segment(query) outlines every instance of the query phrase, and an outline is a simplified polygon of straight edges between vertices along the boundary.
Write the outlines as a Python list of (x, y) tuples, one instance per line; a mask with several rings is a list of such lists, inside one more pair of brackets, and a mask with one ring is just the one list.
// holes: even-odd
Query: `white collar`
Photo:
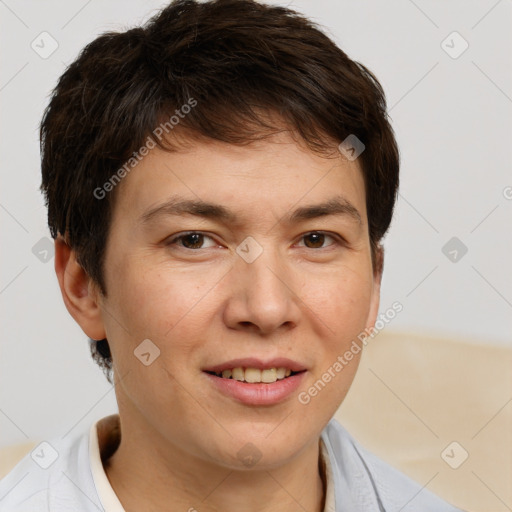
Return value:
[[(89, 434), (89, 458), (92, 475), (99, 499), (105, 512), (126, 512), (119, 500), (111, 485), (105, 472), (101, 458), (101, 453), (98, 440), (98, 434), (97, 429), (100, 423), (104, 424), (111, 421), (115, 421), (117, 416), (117, 423), (119, 420), (119, 415), (112, 415), (97, 421), (91, 426)], [(103, 452), (104, 446), (101, 447)]]

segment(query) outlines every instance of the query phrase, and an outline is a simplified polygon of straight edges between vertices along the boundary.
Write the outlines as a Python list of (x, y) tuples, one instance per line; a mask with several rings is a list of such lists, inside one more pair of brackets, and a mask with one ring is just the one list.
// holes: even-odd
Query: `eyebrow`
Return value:
[[(236, 214), (222, 205), (198, 200), (192, 200), (182, 199), (178, 197), (173, 197), (165, 202), (150, 209), (140, 217), (141, 223), (145, 224), (149, 223), (159, 217), (168, 216), (191, 215), (219, 221), (234, 223), (238, 220)], [(338, 195), (322, 203), (303, 206), (299, 207), (290, 213), (284, 216), (284, 222), (291, 224), (295, 224), (306, 220), (333, 215), (346, 216), (362, 225), (362, 218), (358, 210), (352, 203), (342, 196)]]

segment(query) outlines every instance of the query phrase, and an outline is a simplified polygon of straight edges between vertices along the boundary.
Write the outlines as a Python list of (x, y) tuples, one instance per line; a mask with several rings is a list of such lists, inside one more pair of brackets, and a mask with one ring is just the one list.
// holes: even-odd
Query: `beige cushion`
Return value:
[[(347, 397), (335, 416), (363, 446), (451, 503), (470, 512), (506, 512), (512, 509), (512, 348), (470, 343), (411, 334), (402, 334), (383, 331), (376, 338), (368, 340), (355, 381)], [(4, 476), (19, 460), (35, 446), (35, 441), (0, 449), (0, 477)], [(468, 457), (459, 467), (464, 451), (468, 452)], [(335, 378), (329, 385), (335, 385)]]
[(0, 448), (0, 479), (4, 477), (20, 460), (38, 444), (34, 441), (27, 441), (27, 442), (5, 447)]
[[(455, 341), (412, 334), (401, 334), (382, 331), (377, 337), (368, 341), (354, 382), (336, 417), (363, 446), (446, 500), (463, 509), (473, 512), (504, 512), (512, 510), (512, 348)], [(461, 465), (465, 450), (469, 455)]]

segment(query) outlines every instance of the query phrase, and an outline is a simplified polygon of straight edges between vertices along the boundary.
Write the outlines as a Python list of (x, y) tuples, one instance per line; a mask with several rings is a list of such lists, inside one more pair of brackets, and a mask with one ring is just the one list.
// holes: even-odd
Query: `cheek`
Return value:
[[(309, 288), (311, 293), (302, 295), (304, 302), (310, 306), (316, 317), (320, 320), (317, 324), (319, 329), (317, 340), (320, 356), (313, 371), (314, 380), (319, 379), (329, 370), (337, 376), (331, 378), (335, 385), (328, 385), (329, 389), (324, 395), (324, 399), (329, 402), (338, 403), (343, 399), (355, 375), (359, 362), (361, 351), (357, 348), (361, 345), (360, 336), (364, 332), (370, 310), (373, 286), (372, 275), (364, 268), (353, 268), (343, 269), (327, 278), (315, 281), (315, 286)], [(349, 352), (348, 359), (343, 356)], [(337, 361), (336, 368), (332, 367)]]
[(316, 351), (318, 357), (309, 379), (300, 390), (298, 401), (310, 417), (321, 424), (326, 424), (335, 413), (347, 394), (356, 374), (362, 351), (359, 337), (364, 331), (369, 312), (372, 292), (372, 281), (362, 273), (348, 272), (341, 272), (327, 280), (318, 282), (311, 292), (303, 296), (303, 300), (314, 312), (319, 321), (315, 323), (319, 329), (317, 339), (318, 347)]
[(348, 269), (344, 269), (319, 279), (315, 278), (313, 285), (304, 286), (301, 298), (322, 321), (325, 325), (329, 341), (337, 345), (364, 330), (370, 309), (372, 293), (372, 282), (371, 277), (367, 272)]
[[(184, 370), (197, 356), (198, 345), (203, 343), (206, 336), (206, 330), (211, 327), (211, 316), (214, 312), (209, 301), (215, 293), (215, 283), (219, 281), (225, 271), (202, 273), (196, 270), (189, 271), (164, 265), (149, 264), (139, 259), (126, 260), (119, 275), (111, 274), (116, 280), (109, 296), (112, 314), (106, 317), (110, 327), (108, 336), (112, 338), (113, 354), (120, 372), (136, 369), (137, 374), (141, 370), (139, 362), (133, 355), (143, 341), (149, 339), (157, 348), (154, 352), (159, 353), (156, 366), (167, 369), (174, 375), (182, 375)], [(147, 372), (153, 378), (153, 372)]]
[[(132, 262), (126, 261), (120, 273), (112, 275), (112, 281), (116, 280), (109, 296), (112, 314), (107, 315), (110, 330), (107, 335), (113, 339), (111, 344), (117, 373), (123, 379), (118, 391), (118, 400), (122, 400), (126, 409), (134, 405), (157, 424), (163, 421), (166, 425), (173, 422), (172, 414), (191, 417), (190, 421), (199, 424), (204, 420), (201, 410), (190, 406), (189, 385), (187, 379), (192, 376), (185, 370), (196, 352), (198, 341), (205, 338), (200, 336), (199, 328), (205, 324), (198, 317), (197, 305), (210, 286), (200, 280), (193, 281), (187, 274), (169, 270), (157, 270), (155, 265), (147, 265), (133, 258)], [(150, 353), (144, 363), (143, 353)], [(166, 411), (161, 409), (164, 403)]]
[(193, 277), (188, 274), (172, 268), (166, 269), (161, 266), (159, 271), (156, 265), (147, 266), (143, 261), (127, 261), (121, 275), (116, 276), (117, 280), (111, 302), (117, 305), (119, 313), (136, 337), (153, 337), (161, 339), (166, 333), (170, 333), (187, 315), (202, 298), (205, 286), (197, 276)]

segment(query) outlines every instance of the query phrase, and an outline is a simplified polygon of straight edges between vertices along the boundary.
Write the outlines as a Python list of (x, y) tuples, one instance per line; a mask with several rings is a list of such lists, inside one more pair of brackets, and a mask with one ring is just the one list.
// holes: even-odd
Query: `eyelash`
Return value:
[[(332, 245), (337, 244), (342, 246), (344, 242), (340, 236), (335, 234), (324, 231), (312, 231), (302, 235), (301, 239), (313, 234), (317, 234), (324, 235), (334, 240), (334, 244), (331, 244), (325, 247), (315, 248), (308, 248), (314, 250), (326, 249)], [(188, 236), (195, 234), (199, 234), (212, 239), (214, 238), (200, 231), (190, 231), (179, 235), (172, 238), (166, 245), (170, 246), (173, 245), (177, 245), (176, 242), (182, 240)], [(202, 248), (196, 249), (191, 249), (183, 246), (179, 246), (179, 248), (189, 251), (198, 251)]]

